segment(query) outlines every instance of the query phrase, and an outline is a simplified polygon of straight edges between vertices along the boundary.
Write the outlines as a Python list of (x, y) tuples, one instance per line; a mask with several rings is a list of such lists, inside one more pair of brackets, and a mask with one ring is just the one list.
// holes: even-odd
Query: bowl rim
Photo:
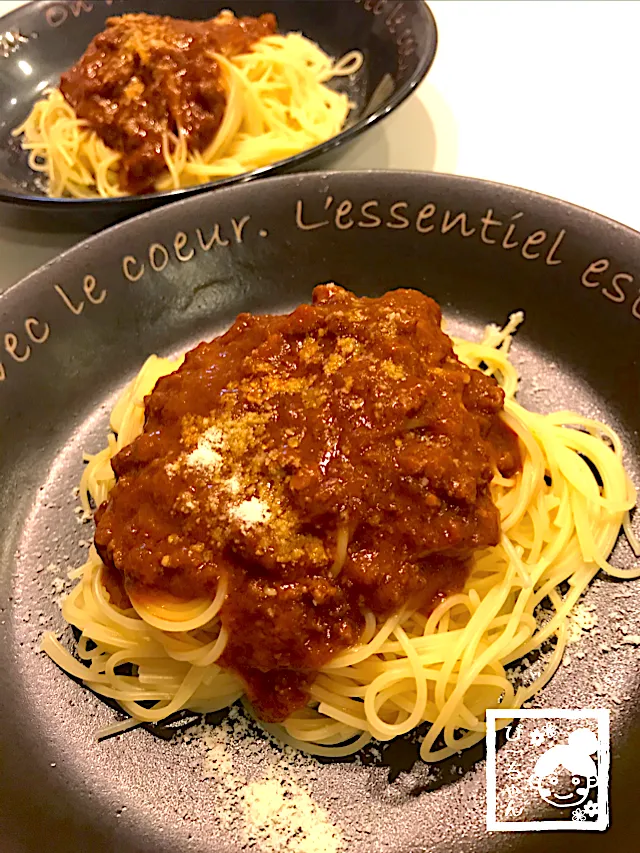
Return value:
[[(356, 182), (410, 178), (416, 181), (434, 181), (475, 189), (492, 188), (498, 192), (513, 191), (519, 196), (532, 198), (540, 202), (549, 203), (555, 208), (562, 208), (569, 213), (573, 212), (636, 240), (640, 248), (640, 231), (616, 219), (565, 199), (520, 186), (479, 177), (450, 173), (403, 169), (369, 169), (343, 170), (319, 170), (266, 176), (267, 187), (281, 185), (312, 182), (325, 183), (338, 179), (352, 180)], [(177, 209), (190, 204), (196, 204), (196, 198), (202, 201), (214, 195), (210, 192), (183, 197), (164, 205), (160, 205), (138, 212), (130, 217), (118, 221), (85, 237), (0, 291), (0, 310), (6, 297), (17, 289), (25, 289), (37, 285), (42, 275), (74, 253), (92, 251), (93, 244), (105, 240), (105, 236), (115, 234), (123, 229), (130, 230), (137, 222), (158, 216), (171, 217)], [(242, 182), (222, 187), (225, 195), (239, 191), (247, 191), (249, 182)]]
[[(118, 207), (138, 207), (142, 204), (150, 208), (175, 202), (191, 196), (229, 186), (243, 184), (264, 177), (272, 177), (351, 141), (389, 115), (414, 93), (419, 84), (423, 81), (434, 62), (439, 42), (438, 29), (434, 15), (426, 0), (420, 0), (415, 5), (422, 20), (433, 33), (433, 40), (430, 48), (419, 54), (418, 64), (408, 79), (372, 113), (324, 142), (284, 159), (242, 174), (204, 183), (193, 187), (186, 187), (141, 195), (128, 195), (111, 198), (92, 198), (84, 199), (42, 196), (30, 193), (22, 193), (0, 187), (0, 201), (23, 207), (43, 209), (62, 206), (68, 211), (106, 211)], [(14, 18), (20, 18), (26, 7), (22, 6), (0, 17), (0, 32), (10, 28)]]

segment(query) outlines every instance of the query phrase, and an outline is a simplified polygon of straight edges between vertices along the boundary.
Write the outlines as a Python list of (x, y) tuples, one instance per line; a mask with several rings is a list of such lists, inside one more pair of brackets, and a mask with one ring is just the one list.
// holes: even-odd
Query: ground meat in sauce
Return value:
[[(441, 310), (433, 300), (416, 291), (396, 290), (376, 299), (358, 298), (334, 284), (315, 288), (312, 302), (285, 316), (240, 315), (226, 334), (189, 352), (181, 369), (159, 381), (147, 400), (144, 432), (112, 460), (118, 482), (96, 516), (96, 546), (105, 563), (119, 571), (129, 592), (138, 595), (213, 596), (220, 575), (227, 575), (230, 589), (220, 614), (230, 639), (220, 663), (244, 677), (249, 697), (264, 718), (278, 721), (305, 703), (312, 673), (338, 651), (359, 641), (365, 608), (381, 618), (404, 605), (429, 608), (437, 598), (462, 587), (473, 552), (499, 542), (499, 516), (488, 489), (496, 466), (507, 476), (521, 464), (515, 436), (500, 421), (504, 393), (493, 379), (463, 365), (453, 353), (451, 341), (441, 329)], [(334, 577), (340, 542), (348, 537), (348, 548), (342, 569)]]
[(226, 100), (219, 64), (211, 57), (214, 52), (229, 57), (247, 52), (258, 39), (276, 33), (276, 20), (274, 14), (264, 14), (257, 18), (237, 18), (227, 12), (210, 21), (189, 21), (145, 14), (129, 14), (108, 19), (106, 29), (95, 37), (80, 60), (61, 77), (60, 90), (67, 101), (109, 147), (123, 154), (119, 169), (119, 181), (122, 188), (133, 195), (152, 191), (156, 180), (166, 167), (162, 151), (163, 136), (184, 133), (189, 151), (201, 151), (211, 142), (222, 121)]

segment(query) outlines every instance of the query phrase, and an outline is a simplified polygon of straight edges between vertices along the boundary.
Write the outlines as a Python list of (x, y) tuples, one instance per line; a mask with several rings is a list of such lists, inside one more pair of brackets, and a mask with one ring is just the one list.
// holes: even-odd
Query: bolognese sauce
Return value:
[(123, 587), (112, 600), (122, 602), (127, 592), (139, 598), (212, 598), (222, 577), (229, 587), (219, 616), (229, 636), (220, 664), (243, 677), (249, 698), (264, 719), (281, 720), (306, 703), (313, 673), (336, 653), (359, 642), (367, 610), (380, 619), (404, 607), (430, 609), (439, 598), (463, 587), (472, 554), (499, 542), (499, 515), (489, 491), (496, 470), (509, 477), (521, 466), (517, 439), (500, 418), (504, 395), (495, 380), (460, 363), (441, 325), (441, 310), (433, 300), (417, 291), (397, 290), (378, 298), (360, 298), (333, 284), (314, 289), (313, 302), (283, 316), (240, 315), (227, 333), (188, 352), (180, 369), (160, 379), (146, 401), (144, 432), (111, 460), (117, 483), (96, 514), (96, 548), (108, 569), (107, 584)]
[(60, 90), (79, 118), (84, 119), (106, 145), (123, 155), (119, 165), (119, 183), (132, 195), (151, 191), (157, 178), (167, 168), (162, 144), (170, 144), (167, 135), (184, 136), (189, 151), (201, 151), (211, 142), (222, 121), (226, 103), (225, 87), (215, 54), (231, 57), (247, 52), (256, 41), (277, 31), (276, 17), (268, 12), (257, 18), (236, 18), (231, 12), (224, 12), (212, 20), (194, 21), (144, 14), (129, 14), (108, 19), (106, 29), (95, 37), (79, 61), (61, 77)]

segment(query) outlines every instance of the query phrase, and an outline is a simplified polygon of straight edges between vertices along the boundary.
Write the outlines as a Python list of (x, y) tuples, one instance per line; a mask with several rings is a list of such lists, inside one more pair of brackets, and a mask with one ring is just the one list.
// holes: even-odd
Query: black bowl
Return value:
[[(595, 214), (531, 192), (465, 178), (400, 172), (291, 175), (208, 193), (140, 216), (85, 241), (0, 296), (0, 404), (0, 524), (0, 816), (3, 851), (234, 851), (245, 847), (241, 812), (224, 813), (235, 777), (269, 767), (277, 775), (302, 773), (319, 804), (341, 828), (349, 851), (492, 853), (501, 850), (564, 851), (567, 838), (560, 833), (487, 833), (482, 747), (431, 769), (410, 761), (400, 742), (358, 761), (282, 767), (282, 751), (257, 736), (228, 744), (233, 765), (209, 780), (197, 744), (167, 742), (142, 729), (97, 745), (94, 732), (116, 718), (115, 711), (68, 677), (37, 651), (42, 630), (63, 628), (52, 585), (68, 565), (80, 563), (92, 530), (75, 522), (73, 489), (82, 471), (82, 450), (94, 451), (104, 443), (109, 406), (149, 353), (172, 354), (220, 332), (242, 311), (281, 312), (307, 300), (315, 283), (333, 280), (361, 294), (376, 295), (398, 286), (422, 289), (439, 300), (452, 332), (475, 337), (487, 322), (504, 322), (510, 312), (522, 308), (527, 315), (511, 353), (522, 377), (519, 401), (536, 410), (572, 409), (607, 421), (622, 436), (629, 473), (640, 484), (639, 406), (640, 347), (639, 234)], [(636, 798), (640, 745), (640, 679), (636, 650), (620, 633), (640, 634), (640, 583), (597, 578), (585, 598), (599, 616), (598, 629), (570, 650), (571, 665), (562, 667), (536, 701), (542, 708), (607, 708), (612, 715), (612, 826), (608, 833), (581, 832), (580, 851), (635, 850), (640, 824)], [(622, 566), (631, 563), (629, 548), (619, 542), (613, 559)]]
[[(435, 55), (437, 39), (436, 25), (428, 6), (420, 0), (240, 0), (188, 0), (108, 0), (97, 2), (65, 3), (54, 0), (36, 0), (0, 19), (0, 33), (14, 33), (0, 42), (0, 200), (31, 207), (46, 208), (78, 218), (97, 215), (103, 225), (168, 202), (217, 187), (303, 167), (316, 158), (322, 158), (324, 165), (340, 145), (350, 142), (401, 104), (428, 72)], [(324, 143), (292, 157), (242, 175), (191, 188), (113, 199), (87, 200), (48, 198), (41, 188), (41, 178), (28, 168), (27, 157), (10, 131), (24, 120), (45, 87), (58, 84), (61, 73), (75, 63), (93, 36), (103, 29), (108, 16), (138, 11), (198, 19), (211, 18), (226, 6), (239, 15), (257, 15), (268, 10), (276, 12), (281, 31), (300, 31), (336, 58), (355, 48), (364, 54), (364, 65), (356, 75), (336, 81), (337, 88), (348, 93), (355, 105), (344, 131)], [(15, 41), (18, 32), (26, 41)]]

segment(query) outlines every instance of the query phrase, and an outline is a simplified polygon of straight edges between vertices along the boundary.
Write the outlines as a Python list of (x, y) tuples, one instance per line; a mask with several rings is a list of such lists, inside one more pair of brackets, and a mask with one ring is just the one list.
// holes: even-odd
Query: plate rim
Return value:
[[(523, 198), (532, 198), (541, 203), (550, 203), (557, 209), (561, 208), (599, 222), (625, 234), (628, 238), (638, 240), (638, 248), (640, 253), (640, 231), (618, 220), (568, 200), (524, 187), (472, 176), (422, 170), (382, 169), (306, 171), (279, 175), (271, 175), (264, 178), (265, 187), (289, 183), (306, 184), (329, 182), (333, 180), (352, 180), (356, 183), (367, 179), (398, 180), (433, 180), (470, 187), (491, 189), (495, 192), (514, 192)], [(67, 248), (0, 292), (0, 308), (9, 293), (13, 296), (15, 290), (33, 283), (44, 271), (66, 259), (75, 252), (84, 251), (106, 235), (114, 235), (122, 229), (136, 227), (138, 222), (153, 216), (170, 216), (180, 207), (197, 204), (196, 199), (217, 197), (218, 191), (225, 196), (231, 193), (245, 191), (251, 180), (233, 184), (180, 198), (166, 204), (150, 208), (108, 226)]]

